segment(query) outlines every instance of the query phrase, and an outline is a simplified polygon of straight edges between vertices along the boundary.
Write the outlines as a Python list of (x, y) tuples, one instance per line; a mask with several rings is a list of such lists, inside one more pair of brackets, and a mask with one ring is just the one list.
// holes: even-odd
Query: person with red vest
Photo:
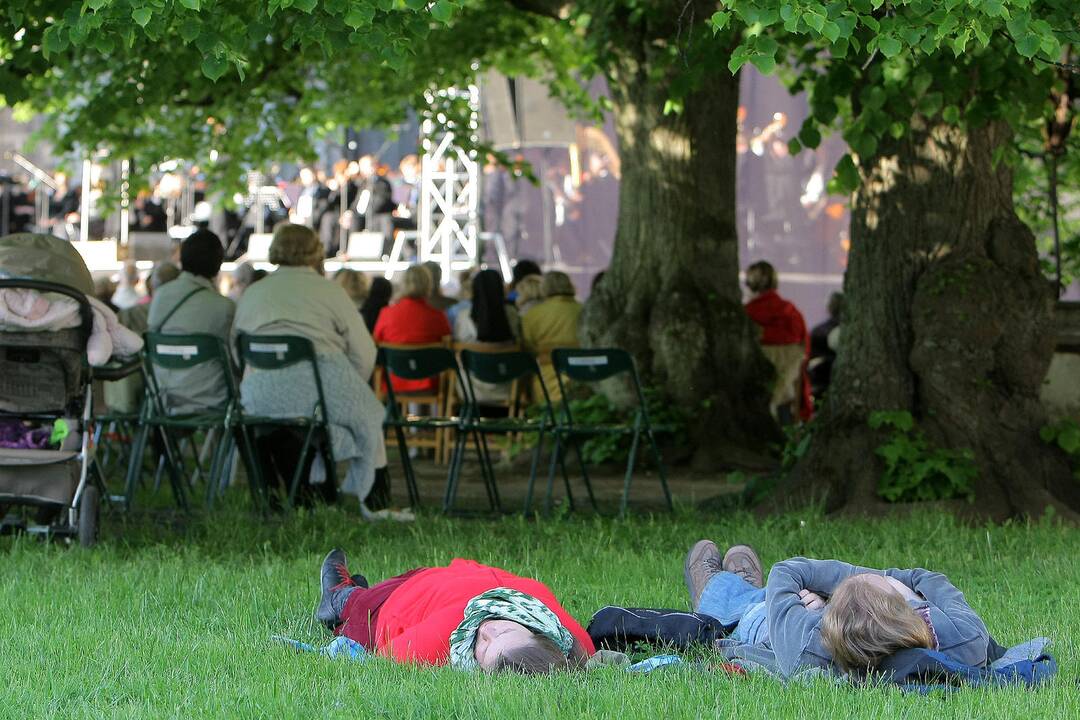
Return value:
[(362, 575), (349, 575), (344, 551), (335, 548), (325, 557), (321, 571), (322, 598), (315, 617), (337, 635), (348, 637), (367, 649), (399, 662), (451, 666), (461, 669), (491, 672), (507, 670), (525, 673), (541, 673), (580, 667), (596, 650), (588, 634), (560, 604), (551, 590), (539, 581), (465, 559), (454, 559), (448, 566), (414, 569), (370, 587)]
[(746, 313), (761, 329), (761, 343), (766, 355), (777, 369), (777, 385), (773, 394), (774, 411), (780, 407), (780, 420), (784, 420), (784, 407), (793, 404), (800, 420), (807, 421), (812, 418), (813, 410), (810, 380), (806, 370), (810, 348), (810, 338), (803, 316), (793, 303), (782, 298), (777, 292), (778, 282), (776, 270), (770, 263), (762, 261), (753, 264), (746, 271), (745, 285), (751, 293), (751, 300), (745, 304)]
[[(406, 271), (403, 283), (403, 295), (397, 302), (382, 309), (376, 322), (373, 335), (376, 343), (419, 345), (437, 343), (453, 334), (446, 313), (431, 306), (428, 299), (431, 294), (433, 281), (429, 270), (421, 265), (413, 265)], [(401, 393), (431, 393), (437, 389), (437, 379), (410, 380), (390, 375), (394, 391)]]

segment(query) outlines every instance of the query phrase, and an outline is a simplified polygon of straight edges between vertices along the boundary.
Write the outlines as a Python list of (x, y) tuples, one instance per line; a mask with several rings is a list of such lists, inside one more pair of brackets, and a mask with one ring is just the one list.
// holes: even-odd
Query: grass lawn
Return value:
[[(22, 538), (0, 537), (0, 718), (92, 718), (477, 717), (695, 718), (699, 717), (1080, 718), (1077, 653), (1080, 634), (1080, 531), (1046, 524), (967, 529), (938, 516), (886, 522), (825, 521), (811, 514), (760, 521), (739, 514), (720, 517), (684, 513), (619, 521), (589, 518), (528, 522), (516, 517), (489, 521), (423, 517), (413, 525), (365, 525), (343, 511), (324, 509), (264, 523), (241, 511), (224, 511), (169, 528), (156, 526), (150, 516), (104, 517), (106, 535), (100, 547), (88, 551)], [(1007, 645), (1041, 635), (1052, 637), (1061, 670), (1056, 681), (1038, 690), (967, 690), (926, 697), (904, 695), (894, 690), (840, 688), (825, 683), (788, 687), (767, 678), (733, 678), (677, 668), (640, 677), (614, 669), (550, 678), (493, 677), (399, 666), (377, 659), (361, 664), (290, 652), (268, 639), (275, 633), (321, 644), (330, 638), (311, 618), (316, 603), (318, 564), (328, 547), (339, 545), (348, 551), (352, 568), (374, 581), (414, 566), (445, 563), (456, 556), (470, 557), (543, 579), (583, 623), (603, 604), (686, 608), (681, 566), (686, 549), (700, 537), (713, 537), (721, 546), (737, 541), (754, 543), (767, 564), (794, 555), (844, 558), (871, 566), (924, 566), (946, 572), (964, 591), (999, 641)]]

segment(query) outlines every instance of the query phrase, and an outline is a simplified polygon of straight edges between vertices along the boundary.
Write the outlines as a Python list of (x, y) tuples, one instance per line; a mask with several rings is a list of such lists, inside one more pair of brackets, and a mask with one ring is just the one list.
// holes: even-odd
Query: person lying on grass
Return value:
[(586, 631), (558, 602), (553, 593), (542, 583), (469, 560), (455, 559), (447, 567), (417, 568), (369, 587), (365, 577), (348, 573), (345, 552), (334, 548), (324, 559), (321, 570), (322, 597), (315, 618), (338, 635), (350, 638), (369, 650), (398, 661), (438, 665), (449, 664), (459, 669), (492, 672), (506, 670), (524, 673), (541, 673), (578, 668), (596, 651)]
[(757, 646), (771, 650), (779, 673), (786, 677), (808, 667), (822, 667), (860, 676), (872, 671), (886, 658), (901, 649), (926, 648), (939, 651), (954, 661), (977, 667), (985, 666), (998, 645), (991, 640), (984, 622), (966, 602), (962, 593), (942, 574), (922, 569), (874, 570), (835, 560), (815, 560), (797, 557), (775, 564), (765, 584), (761, 561), (750, 546), (734, 545), (722, 557), (715, 543), (701, 539), (689, 552), (683, 569), (693, 609), (735, 627), (730, 640), (721, 641), (722, 647)]

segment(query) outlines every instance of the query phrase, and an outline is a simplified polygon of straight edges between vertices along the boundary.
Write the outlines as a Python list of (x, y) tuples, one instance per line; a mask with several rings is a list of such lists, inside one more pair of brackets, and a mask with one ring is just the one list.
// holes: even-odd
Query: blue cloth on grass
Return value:
[(337, 636), (330, 643), (323, 647), (316, 647), (310, 644), (284, 637), (275, 635), (271, 639), (282, 643), (295, 649), (299, 652), (306, 652), (319, 654), (332, 659), (344, 659), (354, 661), (363, 661), (367, 659), (368, 652), (359, 643), (344, 636)]

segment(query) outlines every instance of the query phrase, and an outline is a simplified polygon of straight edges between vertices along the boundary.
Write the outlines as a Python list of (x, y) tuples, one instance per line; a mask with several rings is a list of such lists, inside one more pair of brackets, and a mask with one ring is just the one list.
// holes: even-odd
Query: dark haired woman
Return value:
[[(459, 313), (455, 321), (454, 338), (456, 342), (498, 345), (509, 345), (517, 342), (520, 335), (520, 322), (514, 306), (507, 303), (501, 276), (496, 270), (486, 269), (476, 274), (472, 281), (472, 303), (469, 312)], [(510, 388), (505, 384), (491, 384), (473, 380), (472, 385), (480, 404), (490, 403), (496, 406), (506, 403)]]

